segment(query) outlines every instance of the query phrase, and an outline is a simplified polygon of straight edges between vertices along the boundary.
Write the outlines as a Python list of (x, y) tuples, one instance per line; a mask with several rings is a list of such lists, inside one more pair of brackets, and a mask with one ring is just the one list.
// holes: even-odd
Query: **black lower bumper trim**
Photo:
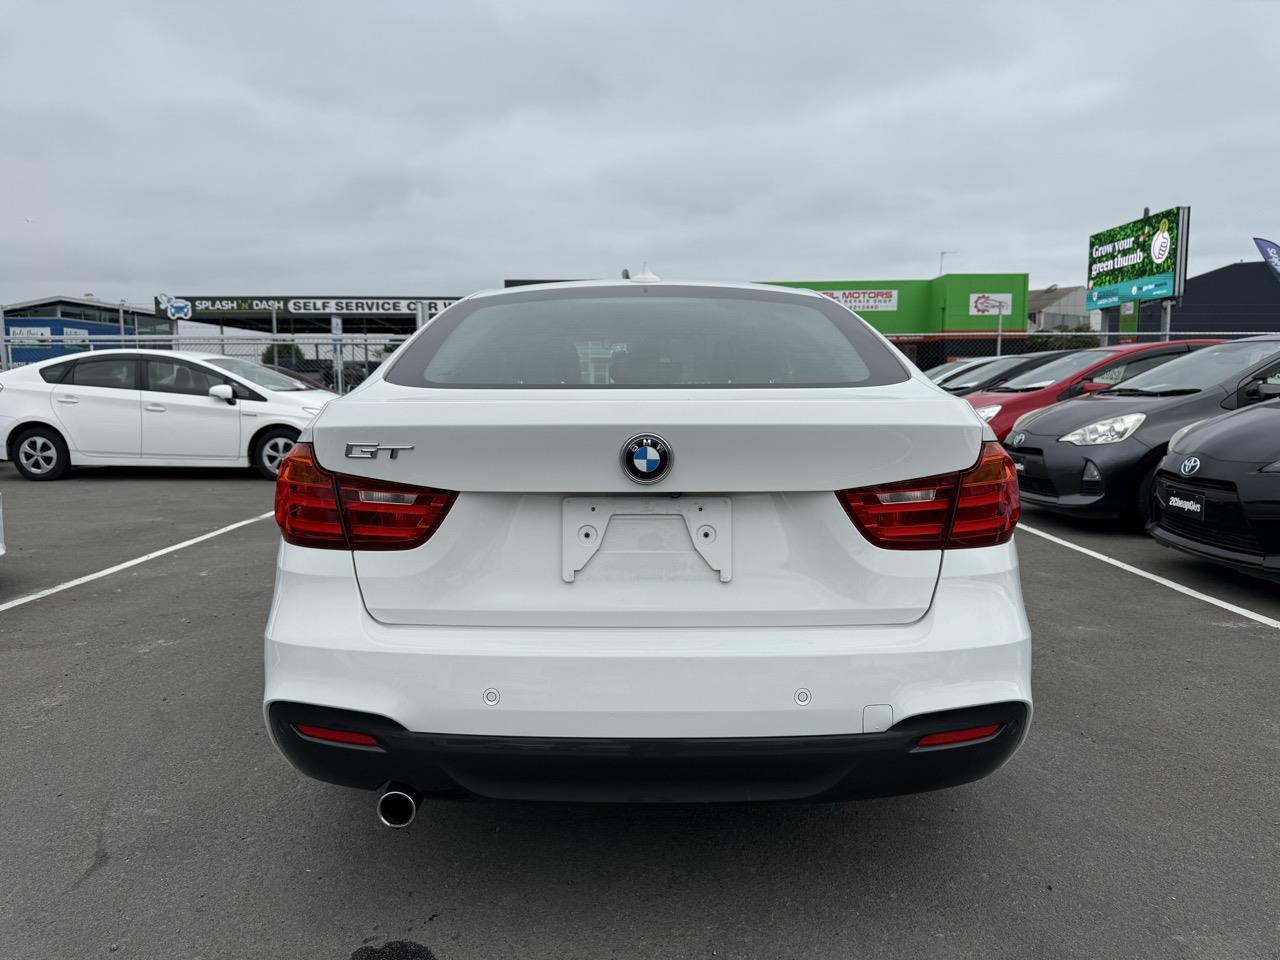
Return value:
[(1214, 562), (1263, 578), (1280, 581), (1280, 555), (1260, 555), (1240, 550), (1232, 550), (1185, 537), (1156, 522), (1147, 525), (1146, 531), (1156, 542), (1198, 558)]
[[(295, 767), (314, 779), (372, 791), (390, 782), (409, 784), (427, 796), (584, 802), (699, 802), (861, 799), (927, 791), (975, 781), (995, 771), (1011, 756), (1023, 739), (1028, 717), (1027, 705), (1014, 701), (910, 717), (884, 733), (801, 737), (634, 739), (508, 737), (448, 735), (410, 732), (384, 716), (278, 701), (268, 709), (276, 744)], [(368, 733), (378, 739), (378, 748), (332, 745), (297, 733), (298, 723)], [(998, 724), (995, 735), (970, 744), (921, 749), (916, 745), (924, 734)]]

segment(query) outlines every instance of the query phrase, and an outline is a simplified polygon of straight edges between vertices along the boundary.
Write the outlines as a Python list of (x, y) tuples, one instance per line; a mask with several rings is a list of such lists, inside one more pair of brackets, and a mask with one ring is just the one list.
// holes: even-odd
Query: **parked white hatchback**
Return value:
[(11, 460), (27, 480), (52, 480), (64, 476), (70, 467), (93, 465), (252, 467), (272, 479), (303, 428), (333, 396), (251, 361), (213, 354), (164, 350), (102, 350), (46, 360), (0, 374), (0, 459)]
[(277, 479), (276, 518), (283, 532), (266, 641), (265, 715), (274, 743), (300, 771), (322, 780), (380, 792), (378, 816), (392, 827), (410, 822), (423, 795), (556, 800), (695, 801), (859, 798), (942, 788), (988, 775), (1013, 755), (1031, 718), (1030, 645), (1012, 536), (1020, 508), (1013, 463), (967, 404), (935, 387), (853, 312), (815, 293), (759, 286), (670, 283), (647, 280), (544, 285), (472, 296), (443, 312), (352, 394), (328, 404), (287, 457)]

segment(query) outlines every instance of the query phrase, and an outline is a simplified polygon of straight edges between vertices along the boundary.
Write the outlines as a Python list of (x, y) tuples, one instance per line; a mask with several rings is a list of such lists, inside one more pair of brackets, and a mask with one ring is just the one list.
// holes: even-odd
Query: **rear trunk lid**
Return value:
[[(858, 388), (643, 390), (600, 391), (417, 389), (375, 383), (325, 409), (312, 428), (318, 463), (333, 472), (458, 491), (459, 498), (435, 536), (409, 551), (355, 552), (355, 569), (369, 614), (389, 624), (547, 626), (852, 625), (910, 623), (928, 611), (939, 570), (941, 550), (885, 550), (868, 544), (847, 516), (833, 491), (961, 471), (974, 465), (983, 428), (965, 404), (916, 382)], [(672, 465), (660, 483), (641, 487), (623, 471), (620, 460), (625, 441), (639, 433), (656, 434), (669, 444)]]

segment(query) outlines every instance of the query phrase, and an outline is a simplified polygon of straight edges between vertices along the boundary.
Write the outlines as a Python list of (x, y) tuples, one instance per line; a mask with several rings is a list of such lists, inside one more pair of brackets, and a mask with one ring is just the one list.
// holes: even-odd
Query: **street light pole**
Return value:
[(998, 315), (997, 340), (996, 349), (996, 356), (1002, 356), (1003, 320), (1003, 302), (1002, 300), (997, 303)]
[(938, 277), (943, 275), (945, 255), (953, 254), (958, 251), (951, 250), (953, 251), (941, 250), (939, 256)]

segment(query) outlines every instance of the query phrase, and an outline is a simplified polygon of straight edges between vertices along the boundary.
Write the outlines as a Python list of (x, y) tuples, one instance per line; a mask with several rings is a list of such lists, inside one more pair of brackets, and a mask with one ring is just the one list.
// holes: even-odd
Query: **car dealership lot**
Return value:
[[(270, 600), (276, 528), (267, 518), (52, 595), (5, 609), (6, 603), (268, 512), (273, 488), (245, 471), (82, 471), (60, 484), (26, 484), (7, 464), (0, 469), (9, 555), (0, 561), (0, 762), (5, 830), (0, 845), (0, 955), (17, 957), (341, 957), (398, 940), (423, 944), (443, 960), (504, 957), (1267, 957), (1277, 943), (1280, 743), (1280, 631), (1028, 533), (1018, 533), (1027, 606), (1035, 637), (1036, 714), (1029, 741), (1005, 769), (983, 782), (944, 792), (845, 805), (726, 807), (594, 807), (429, 803), (410, 831), (390, 832), (375, 823), (372, 796), (305, 780), (269, 746), (261, 718), (261, 633)], [(1026, 524), (1266, 617), (1280, 619), (1275, 586), (1203, 564), (1109, 524), (1083, 524), (1028, 510)]]

